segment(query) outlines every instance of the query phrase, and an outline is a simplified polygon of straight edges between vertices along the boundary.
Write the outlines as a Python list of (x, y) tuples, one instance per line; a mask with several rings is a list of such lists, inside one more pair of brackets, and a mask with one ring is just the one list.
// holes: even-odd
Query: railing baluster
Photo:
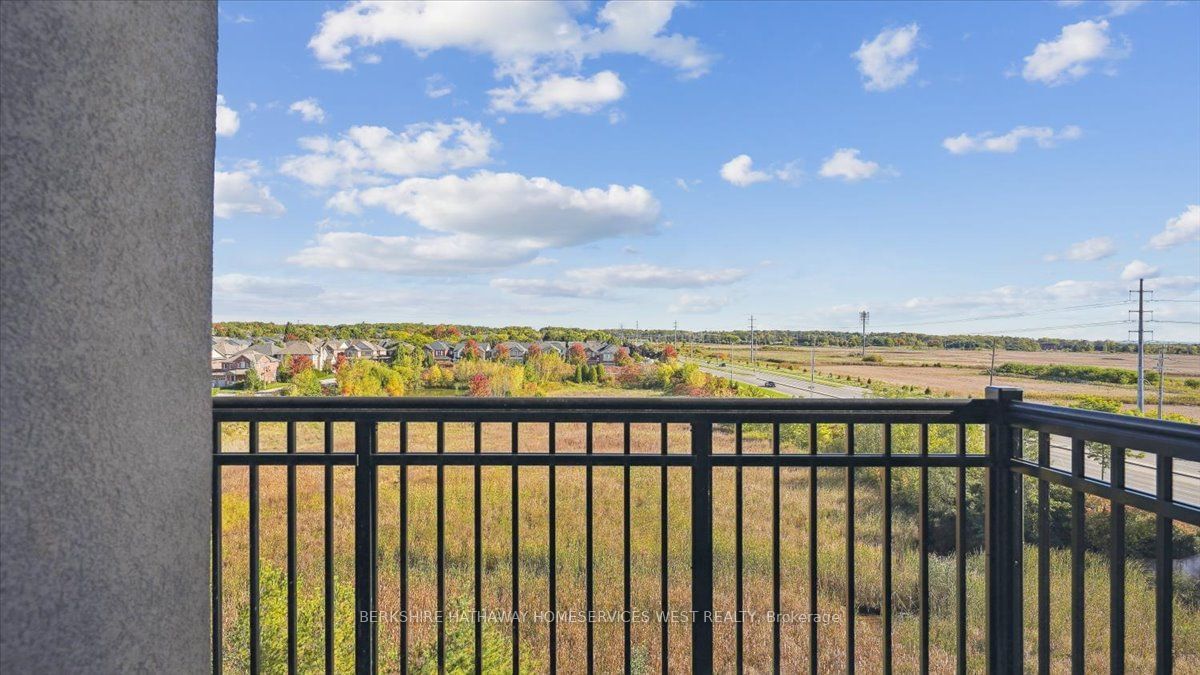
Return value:
[[(1050, 564), (1049, 493), (1049, 482), (1040, 479), (1037, 484), (1038, 494), (1038, 593), (1038, 672), (1042, 675), (1049, 675), (1051, 655), (1050, 648), (1050, 585), (1049, 568)], [(1038, 432), (1038, 464), (1045, 469), (1050, 466), (1050, 435), (1045, 432)]]
[[(211, 525), (212, 529), (211, 540), (212, 549), (211, 558), (211, 589), (212, 630), (211, 634), (212, 666), (214, 675), (220, 675), (223, 665), (223, 620), (222, 597), (223, 584), (222, 577), (223, 566), (222, 543), (222, 467), (214, 462), (212, 468)], [(222, 450), (222, 423), (214, 421), (212, 427), (213, 454), (220, 454)]]
[[(408, 606), (408, 542), (409, 526), (407, 493), (408, 487), (408, 464), (400, 464), (399, 471), (399, 504), (400, 538), (399, 545), (400, 607), (401, 611), (407, 612)], [(408, 673), (408, 620), (400, 623), (400, 643), (399, 647), (400, 665), (401, 674)], [(408, 421), (401, 421), (399, 432), (400, 454), (408, 454)]]
[[(594, 587), (593, 550), (593, 465), (589, 462), (585, 468), (585, 516), (586, 520), (585, 529), (586, 541), (585, 545), (586, 579), (586, 645), (587, 665), (586, 670), (589, 675), (594, 672), (594, 624), (593, 620), (594, 604), (593, 591)], [(593, 422), (586, 422), (585, 431), (586, 454), (591, 455), (593, 451)]]
[[(772, 640), (773, 652), (772, 656), (773, 672), (777, 675), (782, 671), (781, 644), (781, 616), (782, 612), (781, 589), (781, 512), (780, 467), (777, 462), (772, 468), (772, 585), (773, 593), (772, 604), (774, 616), (772, 623)], [(772, 426), (772, 453), (777, 456), (780, 454), (780, 424), (776, 421)]]
[[(550, 611), (549, 630), (549, 656), (550, 672), (557, 672), (557, 584), (556, 527), (556, 468), (552, 463), (548, 469), (548, 498), (549, 520), (548, 529), (549, 577), (548, 581), (549, 593), (548, 603)], [(556, 426), (554, 422), (549, 422), (548, 431), (548, 450), (551, 455), (556, 454)]]
[[(955, 514), (956, 522), (955, 534), (956, 538), (956, 617), (957, 621), (956, 632), (956, 675), (966, 675), (968, 662), (967, 655), (967, 597), (966, 574), (967, 536), (966, 503), (966, 482), (967, 476), (965, 467), (960, 465), (957, 470), (957, 485)], [(965, 458), (967, 442), (967, 426), (960, 423), (957, 427), (957, 443), (956, 450), (958, 457)]]
[[(1084, 671), (1085, 645), (1085, 603), (1084, 586), (1085, 564), (1084, 554), (1085, 522), (1085, 494), (1078, 490), (1073, 490), (1071, 500), (1072, 524), (1071, 545), (1071, 670), (1076, 675), (1082, 675)], [(1074, 438), (1072, 442), (1071, 453), (1071, 473), (1078, 480), (1084, 477), (1085, 444), (1082, 439)]]
[[(928, 465), (923, 463), (919, 468), (918, 523), (919, 581), (919, 668), (922, 675), (929, 673), (929, 643), (930, 621), (929, 609), (928, 524)], [(928, 457), (929, 451), (928, 425), (921, 424), (919, 430), (919, 452), (922, 457)]]
[[(855, 636), (856, 620), (855, 575), (854, 565), (855, 553), (854, 545), (855, 535), (854, 521), (855, 515), (855, 491), (854, 487), (855, 471), (854, 466), (846, 466), (846, 510), (845, 514), (846, 524), (846, 641), (846, 671), (852, 675), (855, 671)], [(847, 455), (855, 454), (855, 426), (847, 423)]]
[[(520, 603), (520, 555), (519, 532), (519, 468), (515, 463), (511, 468), (511, 512), (512, 516), (511, 531), (512, 622), (512, 670), (515, 674), (520, 672), (520, 623), (519, 619)], [(519, 446), (519, 425), (516, 421), (511, 424), (511, 452), (517, 455)]]
[[(623, 592), (623, 602), (624, 654), (626, 666), (626, 672), (630, 672), (632, 659), (631, 580), (631, 507), (630, 491), (631, 467), (628, 463), (624, 465), (623, 486), (623, 531), (624, 535), (623, 568), (624, 585)], [(624, 454), (628, 456), (631, 452), (630, 422), (625, 422), (623, 428)]]
[[(445, 488), (444, 481), (445, 465), (440, 461), (436, 467), (436, 590), (437, 612), (436, 618), (437, 632), (437, 659), (439, 673), (444, 673), (446, 664), (446, 639), (444, 614), (445, 610)], [(444, 422), (439, 420), (436, 424), (436, 452), (439, 457), (444, 454), (445, 448)]]
[[(882, 513), (882, 602), (881, 610), (882, 628), (882, 662), (884, 675), (889, 675), (892, 671), (892, 493), (892, 467), (885, 462), (883, 469), (883, 478), (881, 487), (883, 508)], [(886, 458), (892, 456), (892, 424), (883, 424), (883, 452)]]
[[(1173, 520), (1161, 514), (1156, 514), (1156, 570), (1155, 574), (1156, 650), (1155, 666), (1158, 673), (1173, 673), (1173, 533)], [(1160, 504), (1168, 504), (1173, 501), (1173, 458), (1165, 453), (1158, 453), (1155, 500)]]
[[(817, 510), (818, 496), (817, 492), (818, 472), (815, 461), (809, 472), (808, 567), (809, 594), (808, 603), (810, 619), (818, 614), (818, 601), (817, 584), (818, 580), (817, 557)], [(810, 673), (814, 675), (819, 672), (818, 651), (818, 622), (809, 620), (809, 647)], [(816, 456), (818, 449), (818, 431), (816, 423), (811, 423), (809, 427), (809, 453)]]
[(372, 456), (375, 437), (375, 422), (359, 421), (355, 422), (355, 601), (356, 620), (355, 641), (355, 668), (357, 675), (373, 675), (375, 663), (375, 624), (372, 613), (375, 609), (374, 593), (375, 543), (375, 515), (376, 475)]
[[(1126, 563), (1125, 528), (1126, 522), (1125, 505), (1111, 501), (1110, 544), (1110, 658), (1109, 671), (1116, 675), (1124, 674), (1125, 666), (1125, 571)], [(1110, 447), (1111, 457), (1111, 485), (1114, 489), (1125, 490), (1125, 449), (1120, 447)]]
[[(483, 626), (482, 587), (482, 568), (483, 564), (482, 545), (482, 465), (477, 463), (473, 471), (473, 526), (474, 548), (474, 609), (475, 613), (473, 630), (474, 644), (474, 668), (477, 675), (482, 675), (482, 630)], [(481, 423), (477, 421), (473, 424), (473, 452), (478, 455), (482, 450), (482, 434)]]
[[(296, 548), (297, 526), (296, 477), (296, 466), (290, 463), (286, 470), (286, 493), (287, 563), (287, 669), (290, 674), (297, 672), (297, 577), (297, 557)], [(293, 455), (296, 451), (296, 423), (288, 420), (286, 428), (286, 452)]]
[[(333, 466), (327, 463), (324, 468), (323, 505), (324, 529), (324, 589), (324, 660), (326, 673), (333, 674), (335, 667), (334, 630), (334, 516), (333, 509), (334, 477)], [(329, 455), (334, 452), (334, 430), (333, 423), (328, 421), (323, 424), (324, 438), (324, 454)]]
[[(259, 549), (259, 468), (256, 464), (250, 464), (249, 469), (249, 580), (250, 609), (249, 626), (250, 631), (249, 650), (249, 665), (251, 673), (257, 673), (259, 668), (261, 636), (260, 615), (260, 572)], [(256, 455), (259, 451), (259, 426), (257, 421), (251, 421), (249, 428), (249, 452)]]
[[(744, 605), (743, 570), (743, 520), (744, 516), (743, 469), (740, 463), (735, 468), (735, 606), (737, 619), (735, 625), (736, 632), (735, 641), (735, 666), (738, 673), (742, 673), (744, 669), (744, 625), (742, 621)], [(743, 426), (738, 422), (735, 426), (735, 454), (741, 456), (743, 451)]]
[[(660, 657), (662, 673), (667, 673), (669, 664), (669, 631), (670, 623), (668, 619), (669, 603), (668, 569), (669, 561), (668, 526), (668, 472), (665, 461), (660, 470), (660, 584), (661, 634)], [(669, 447), (668, 426), (665, 422), (660, 424), (660, 453), (664, 456), (668, 454)]]
[(692, 578), (691, 583), (693, 622), (692, 659), (692, 673), (708, 673), (713, 671), (713, 632), (711, 618), (713, 606), (712, 525), (712, 422), (708, 420), (694, 420), (692, 424), (691, 445), (693, 463), (692, 468), (691, 500), (692, 536)]

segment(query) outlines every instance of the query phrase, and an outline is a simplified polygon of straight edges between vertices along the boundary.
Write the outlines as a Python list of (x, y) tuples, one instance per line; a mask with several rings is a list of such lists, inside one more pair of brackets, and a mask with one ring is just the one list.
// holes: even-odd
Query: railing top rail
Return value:
[(1195, 425), (1109, 413), (1022, 402), (1008, 405), (1006, 420), (1010, 424), (1039, 431), (1109, 444), (1130, 449), (1164, 453), (1187, 461), (1200, 461), (1200, 425)]
[(387, 421), (391, 420), (465, 422), (547, 421), (576, 422), (685, 422), (701, 419), (717, 422), (846, 423), (984, 423), (990, 421), (996, 408), (994, 401), (949, 399), (849, 399), (827, 400), (799, 399), (652, 398), (477, 398), (419, 397), (382, 398), (364, 397), (321, 397), (271, 398), (232, 397), (213, 399), (214, 417), (216, 422), (251, 421)]

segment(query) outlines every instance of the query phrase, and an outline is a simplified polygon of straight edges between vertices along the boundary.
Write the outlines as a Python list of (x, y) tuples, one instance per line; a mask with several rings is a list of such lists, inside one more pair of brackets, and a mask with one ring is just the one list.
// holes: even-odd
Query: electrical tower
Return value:
[(1145, 296), (1147, 292), (1144, 288), (1144, 279), (1139, 279), (1139, 285), (1136, 291), (1131, 290), (1130, 293), (1137, 293), (1138, 299), (1138, 310), (1130, 310), (1130, 314), (1136, 311), (1137, 315), (1137, 406), (1139, 412), (1144, 412), (1144, 385), (1145, 373), (1144, 369), (1145, 321)]
[(1160, 350), (1158, 356), (1158, 390), (1157, 413), (1157, 418), (1161, 420), (1163, 416), (1164, 377), (1164, 362), (1166, 349), (1165, 345), (1160, 345)]
[(865, 311), (860, 311), (860, 318), (862, 326), (862, 348), (861, 353), (864, 358), (866, 356), (867, 334), (867, 324), (869, 317), (869, 312), (864, 310)]

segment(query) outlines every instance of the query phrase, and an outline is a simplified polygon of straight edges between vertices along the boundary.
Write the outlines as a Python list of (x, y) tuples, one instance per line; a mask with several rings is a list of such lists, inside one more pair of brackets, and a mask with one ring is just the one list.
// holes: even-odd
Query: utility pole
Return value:
[(755, 340), (754, 317), (752, 314), (750, 317), (750, 362), (751, 366), (755, 366)]
[(810, 345), (810, 389), (815, 388), (815, 341), (814, 339)]
[(673, 322), (673, 342), (678, 346), (678, 324), (677, 320)]
[(864, 310), (865, 311), (860, 311), (860, 318), (862, 325), (862, 349), (861, 353), (864, 358), (866, 355), (867, 331), (866, 333), (868, 318), (869, 320), (869, 312)]
[(996, 346), (996, 341), (993, 337), (991, 348), (991, 361), (989, 371), (989, 386), (993, 386), (995, 368)]
[(1139, 412), (1144, 412), (1144, 341), (1145, 333), (1144, 329), (1145, 313), (1144, 302), (1145, 296), (1144, 279), (1139, 279), (1139, 286), (1137, 290), (1129, 293), (1137, 292), (1138, 296), (1137, 323), (1137, 395), (1136, 399)]
[(1164, 376), (1165, 345), (1160, 345), (1160, 350), (1158, 356), (1158, 390), (1157, 417), (1160, 421), (1163, 417)]

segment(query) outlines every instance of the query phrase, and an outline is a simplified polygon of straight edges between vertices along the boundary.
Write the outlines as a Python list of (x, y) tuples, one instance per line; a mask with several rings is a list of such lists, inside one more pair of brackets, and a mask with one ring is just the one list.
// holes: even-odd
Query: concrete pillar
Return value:
[(209, 533), (210, 409), (207, 364), (211, 285), (212, 195), (216, 69), (216, 6), (214, 2), (77, 2), (9, 0), (0, 4), (0, 670), (6, 672), (203, 672), (209, 668)]

